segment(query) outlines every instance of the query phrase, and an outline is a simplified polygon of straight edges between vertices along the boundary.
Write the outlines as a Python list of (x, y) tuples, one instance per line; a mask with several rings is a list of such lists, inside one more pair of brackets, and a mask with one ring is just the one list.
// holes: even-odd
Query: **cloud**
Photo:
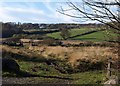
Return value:
[[(19, 1), (22, 2), (58, 2), (58, 0), (21, 0), (23, 1)], [(0, 2), (18, 2), (18, 0), (0, 0)], [(68, 0), (66, 0), (59, 0), (59, 2), (64, 2)], [(74, 1), (80, 1), (78, 0), (71, 0)]]
[[(43, 10), (35, 8), (31, 6), (30, 7), (28, 6), (24, 6), (19, 4), (19, 6), (17, 6), (7, 5), (10, 3), (2, 3), (1, 1), (0, 6), (0, 14), (1, 18), (0, 16), (0, 21), (5, 22), (20, 22), (18, 21), (23, 22), (33, 22), (36, 20), (32, 19), (33, 17), (33, 15), (36, 19), (40, 17), (41, 16), (45, 15)], [(14, 4), (16, 4), (15, 2)]]
[[(5, 10), (4, 10), (2, 5), (5, 3), (1, 2), (0, 3), (0, 20), (1, 22), (12, 21), (16, 21), (18, 19), (14, 17), (8, 14), (9, 13)], [(14, 7), (14, 9), (15, 9), (15, 8)]]
[[(26, 22), (39, 23), (69, 23), (74, 22), (72, 18), (61, 14), (56, 11), (57, 8), (59, 3), (57, 2), (49, 2), (52, 0), (45, 0), (48, 2), (46, 3), (35, 3), (31, 2), (29, 3), (21, 2), (23, 3), (9, 2), (11, 3), (7, 2), (8, 3), (4, 2), (5, 3), (0, 2), (0, 21), (5, 22), (24, 22), (22, 23)], [(69, 15), (71, 13), (70, 11)]]
[(104, 2), (115, 2), (120, 0), (101, 0)]
[(14, 16), (8, 15), (7, 12), (1, 9), (0, 10), (0, 21), (3, 22), (7, 22), (5, 21), (10, 22), (10, 21), (14, 22), (18, 20), (18, 18)]
[[(62, 22), (67, 23), (69, 23), (74, 22), (71, 17), (61, 14), (57, 12), (57, 8), (59, 8), (62, 3), (63, 7), (64, 5), (66, 9), (67, 8), (69, 7), (65, 6), (64, 2), (60, 3), (62, 2), (52, 2), (49, 0), (48, 1), (50, 2), (43, 2), (44, 6), (50, 11), (49, 15), (46, 14), (46, 18), (47, 16), (50, 22), (55, 22), (59, 23), (57, 22), (61, 23), (59, 22), (64, 23)], [(69, 12), (69, 14), (70, 14), (70, 13)]]
[(34, 9), (24, 8), (19, 8), (7, 7), (4, 7), (0, 8), (1, 9), (2, 9), (9, 12), (14, 12), (27, 13), (36, 14), (40, 14), (44, 15), (44, 12), (41, 10)]

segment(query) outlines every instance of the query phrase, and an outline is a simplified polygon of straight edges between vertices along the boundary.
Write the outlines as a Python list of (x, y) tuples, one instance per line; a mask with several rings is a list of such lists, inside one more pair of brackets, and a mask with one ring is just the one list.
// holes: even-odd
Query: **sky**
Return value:
[(71, 17), (69, 17), (59, 13), (58, 11), (57, 13), (57, 10), (60, 6), (61, 3), (65, 3), (63, 2), (46, 2), (48, 1), (44, 2), (19, 2), (15, 1), (17, 2), (9, 2), (5, 1), (7, 2), (0, 2), (0, 21), (5, 22), (15, 22), (30, 23), (30, 22), (33, 23), (67, 23), (65, 22), (70, 23), (74, 22)]
[[(30, 23), (83, 23), (81, 22), (75, 21), (74, 18), (72, 18), (70, 17), (59, 13), (57, 10), (62, 6), (65, 8), (67, 8), (69, 7), (65, 5), (66, 0), (26, 0), (22, 1), (16, 0), (1, 0), (0, 3), (0, 21), (3, 22), (13, 22)], [(92, 23), (92, 21), (88, 21), (85, 23)], [(75, 1), (79, 1), (77, 0), (72, 0)], [(80, 3), (81, 0), (79, 0)]]

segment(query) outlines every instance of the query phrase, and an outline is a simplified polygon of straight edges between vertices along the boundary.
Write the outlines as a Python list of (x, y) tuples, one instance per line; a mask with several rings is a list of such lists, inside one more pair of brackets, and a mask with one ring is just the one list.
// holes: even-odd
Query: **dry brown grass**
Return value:
[(69, 55), (69, 60), (71, 63), (75, 63), (77, 60), (81, 59), (85, 59), (93, 61), (97, 61), (106, 59), (110, 57), (111, 57), (115, 59), (119, 58), (118, 57), (117, 52), (116, 54), (112, 52), (114, 51), (111, 51), (115, 49), (114, 48), (106, 47), (82, 47), (84, 48), (80, 48), (74, 52)]
[(82, 59), (87, 59), (93, 61), (97, 61), (107, 59), (109, 57), (113, 57), (111, 58), (116, 59), (118, 58), (118, 54), (116, 53), (114, 53), (116, 49), (115, 48), (107, 47), (97, 47), (99, 46), (95, 47), (92, 46), (88, 47), (70, 47), (54, 46), (31, 46), (27, 48), (23, 47), (24, 48), (20, 48), (5, 46), (1, 46), (0, 44), (0, 48), (5, 49), (3, 50), (9, 51), (15, 53), (23, 54), (31, 57), (35, 55), (39, 57), (39, 56), (43, 56), (43, 57), (47, 58), (51, 57), (64, 59), (67, 58), (70, 63), (74, 64), (77, 60)]

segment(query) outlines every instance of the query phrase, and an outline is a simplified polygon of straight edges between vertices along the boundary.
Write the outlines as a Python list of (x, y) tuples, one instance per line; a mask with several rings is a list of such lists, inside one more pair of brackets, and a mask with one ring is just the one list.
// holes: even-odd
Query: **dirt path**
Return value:
[(69, 84), (70, 82), (70, 80), (54, 79), (46, 78), (43, 78), (45, 79), (38, 77), (19, 77), (21, 78), (13, 77), (3, 77), (2, 80), (2, 84)]

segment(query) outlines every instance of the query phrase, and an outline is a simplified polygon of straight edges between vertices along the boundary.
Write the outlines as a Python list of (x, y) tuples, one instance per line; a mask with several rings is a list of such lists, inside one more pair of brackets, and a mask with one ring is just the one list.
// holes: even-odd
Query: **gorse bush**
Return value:
[(102, 70), (105, 66), (103, 65), (105, 65), (104, 61), (101, 61), (93, 62), (89, 60), (81, 59), (82, 60), (78, 60), (77, 63), (78, 63), (76, 67), (76, 69), (80, 72), (92, 70)]
[(105, 68), (105, 64), (106, 62), (101, 60), (101, 61), (92, 62), (91, 60), (82, 59), (77, 61), (76, 63), (77, 64), (73, 66), (69, 63), (68, 62), (67, 60), (63, 60), (57, 59), (59, 60), (48, 60), (49, 62), (50, 63), (55, 66), (53, 67), (61, 73), (65, 73), (63, 74), (69, 73), (69, 74), (78, 72), (91, 71), (97, 70), (101, 70)]

